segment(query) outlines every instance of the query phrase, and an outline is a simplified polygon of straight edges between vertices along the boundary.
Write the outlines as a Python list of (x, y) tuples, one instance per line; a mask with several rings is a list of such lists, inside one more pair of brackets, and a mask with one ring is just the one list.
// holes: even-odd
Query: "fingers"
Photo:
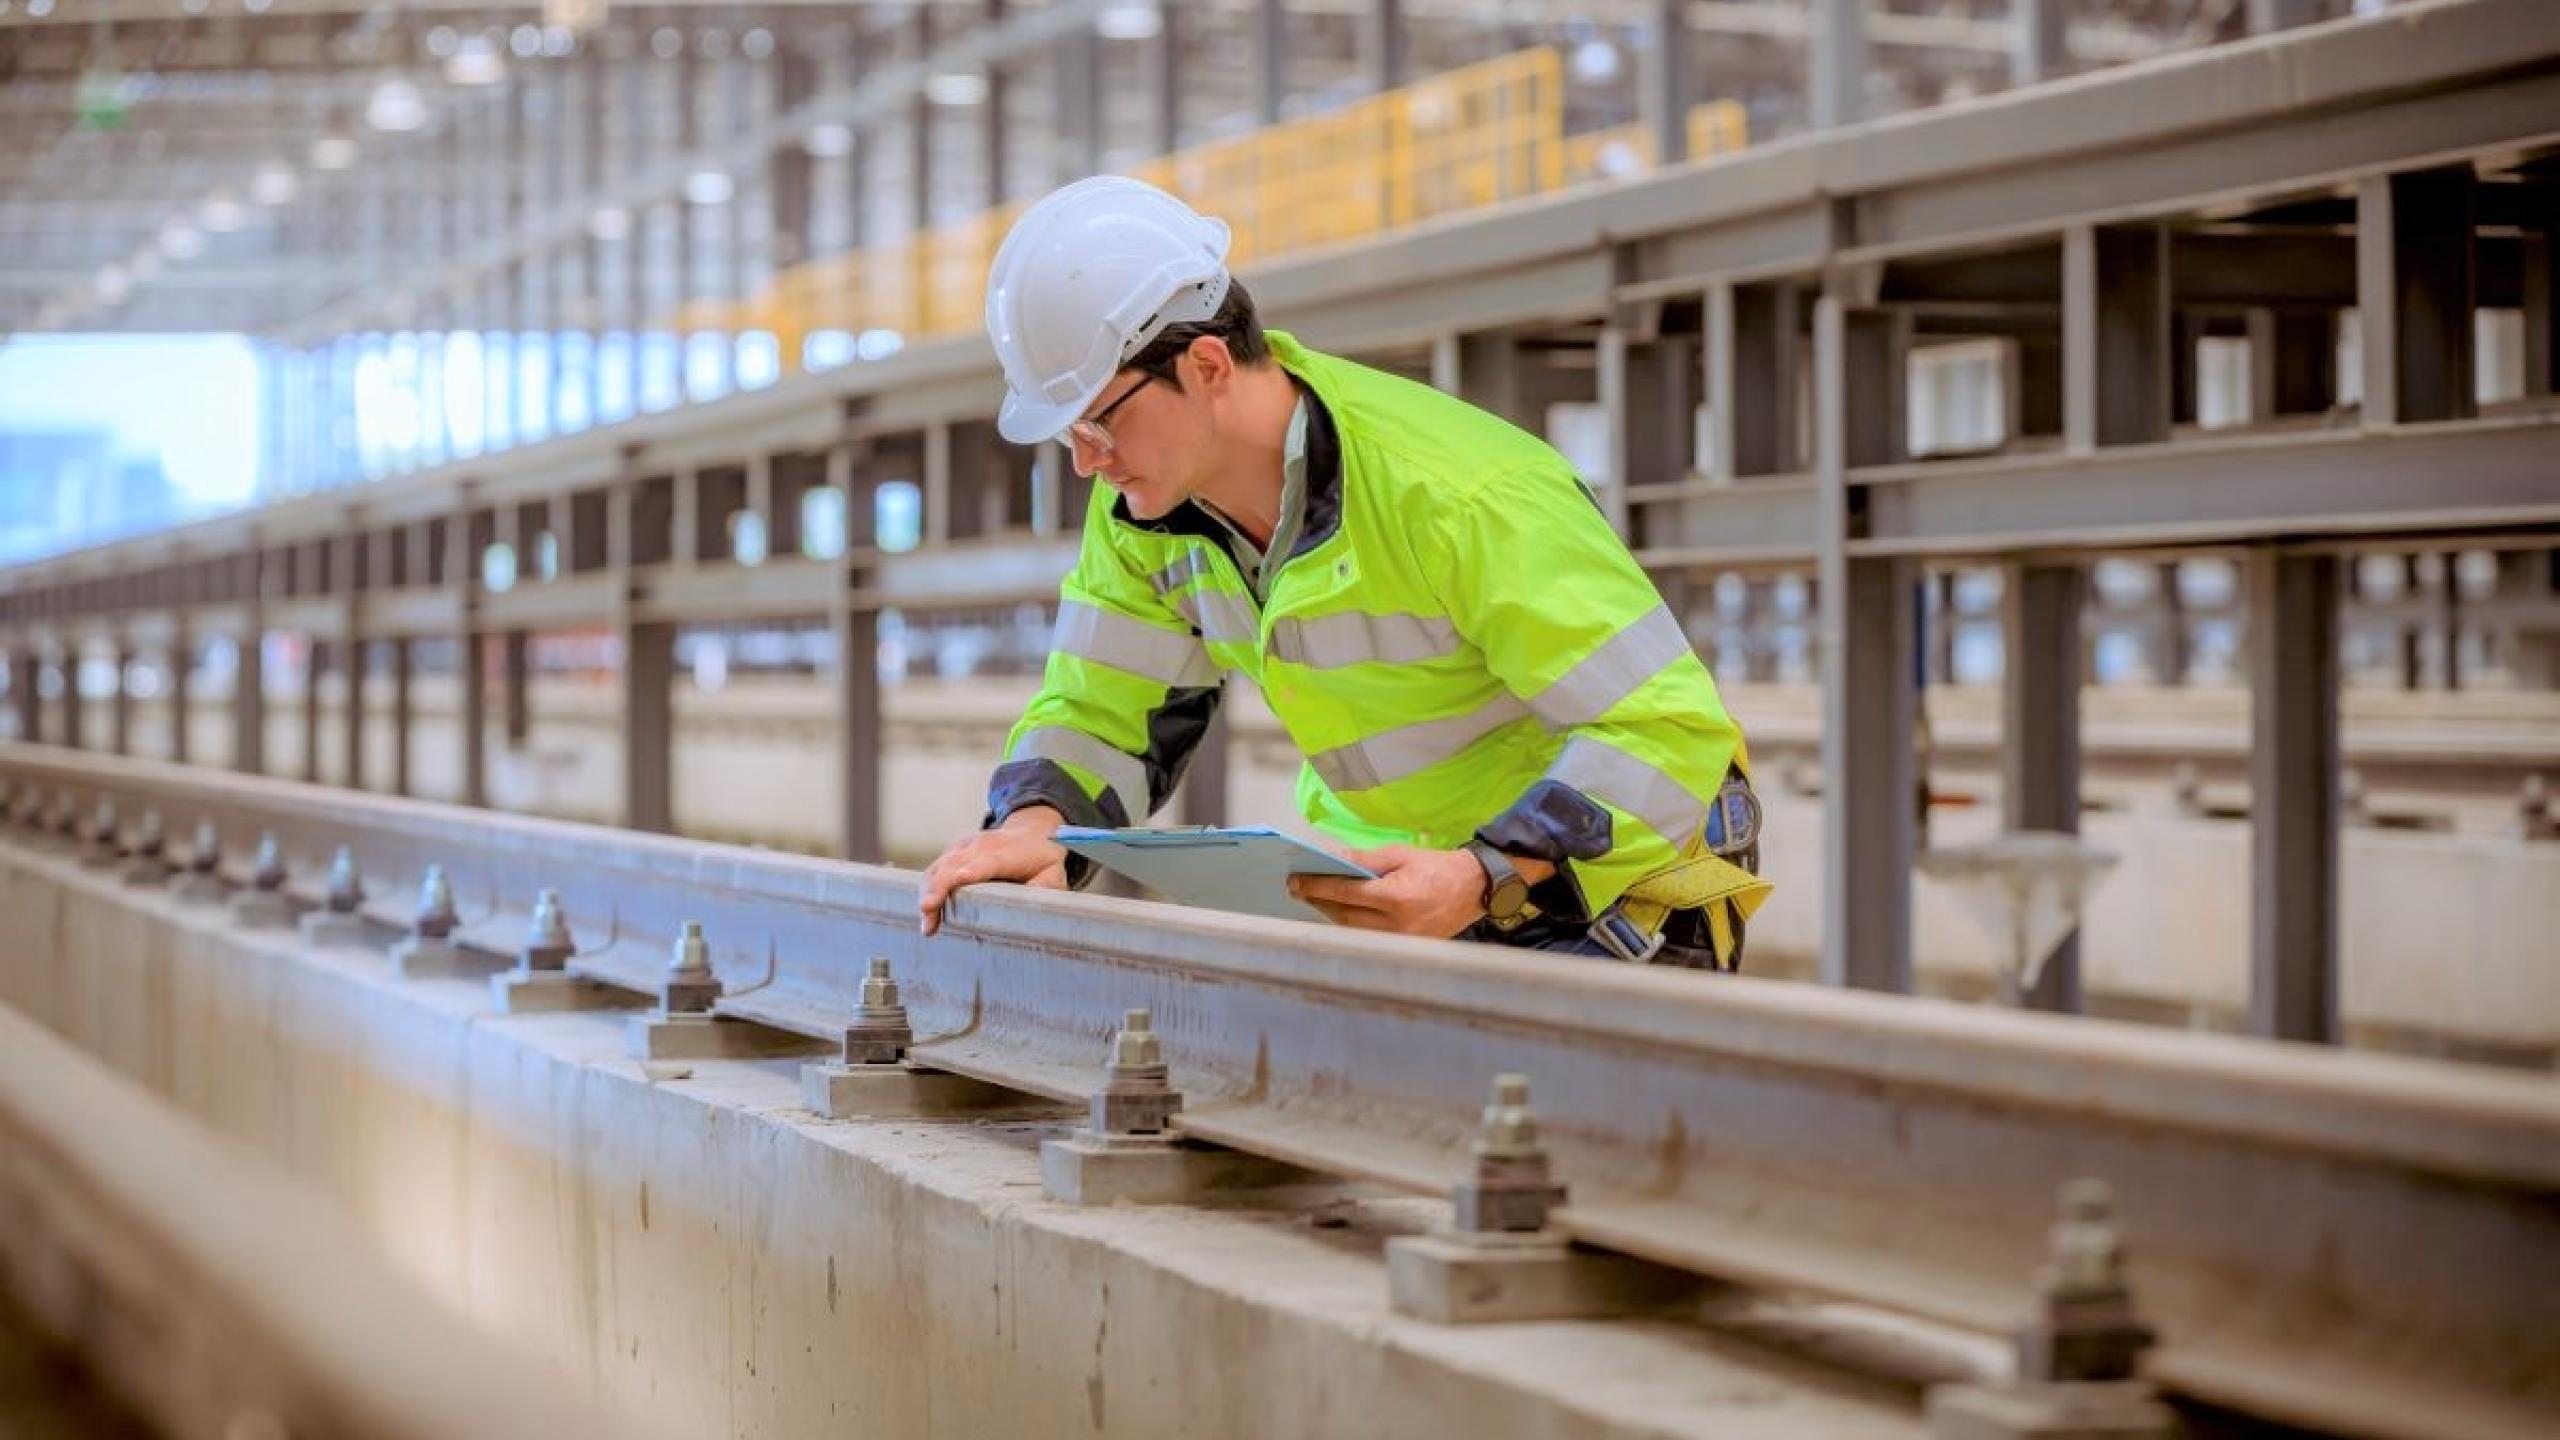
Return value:
[(1399, 844), (1344, 852), (1344, 858), (1382, 876), (1402, 867), (1410, 862), (1415, 853), (1412, 847)]
[(1034, 887), (1064, 890), (1070, 888), (1066, 867), (1061, 863), (1045, 869), (1031, 879), (1028, 883)]
[(1375, 882), (1345, 877), (1299, 875), (1290, 877), (1291, 893), (1312, 904), (1364, 909), (1375, 909), (1384, 901), (1370, 890)]

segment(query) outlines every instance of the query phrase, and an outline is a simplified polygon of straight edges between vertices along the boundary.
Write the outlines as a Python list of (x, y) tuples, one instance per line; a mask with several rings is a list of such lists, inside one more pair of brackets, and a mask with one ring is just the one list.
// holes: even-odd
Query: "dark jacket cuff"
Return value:
[(1542, 913), (1567, 921), (1586, 922), (1593, 918), (1570, 862), (1605, 857), (1614, 846), (1614, 826), (1609, 811), (1574, 788), (1554, 780), (1538, 780), (1509, 808), (1477, 830), (1474, 838), (1508, 855), (1545, 860), (1558, 866), (1553, 876), (1531, 888), (1530, 897)]
[[(988, 807), (981, 828), (994, 828), (1019, 809), (1036, 804), (1051, 806), (1065, 816), (1068, 824), (1092, 828), (1125, 828), (1129, 822), (1115, 794), (1106, 788), (1099, 803), (1087, 795), (1062, 765), (1047, 759), (1024, 759), (999, 765), (990, 781)], [(1070, 852), (1065, 860), (1069, 886), (1081, 890), (1099, 874), (1095, 863)]]

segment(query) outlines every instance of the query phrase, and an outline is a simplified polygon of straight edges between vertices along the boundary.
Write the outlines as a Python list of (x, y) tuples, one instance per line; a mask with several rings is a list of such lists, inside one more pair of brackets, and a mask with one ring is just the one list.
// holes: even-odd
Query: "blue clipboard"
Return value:
[(1114, 829), (1067, 826), (1057, 830), (1053, 837), (1069, 851), (1135, 880), (1169, 901), (1259, 916), (1330, 923), (1323, 913), (1288, 894), (1287, 878), (1295, 873), (1374, 879), (1376, 875), (1327, 851), (1269, 827)]

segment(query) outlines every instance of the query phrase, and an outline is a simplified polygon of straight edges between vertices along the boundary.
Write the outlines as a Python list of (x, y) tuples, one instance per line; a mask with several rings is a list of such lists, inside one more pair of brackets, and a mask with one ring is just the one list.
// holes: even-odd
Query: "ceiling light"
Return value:
[(440, 59), (448, 58), (455, 54), (459, 46), (459, 36), (452, 26), (438, 25), (431, 30), (427, 37), (427, 48), (431, 56)]
[(505, 60), (488, 40), (476, 35), (461, 39), (452, 55), (444, 64), (443, 75), (448, 82), (458, 86), (486, 86), (500, 83), (506, 72)]
[(271, 7), (271, 0), (243, 0), (244, 7), (250, 14), (263, 14)]
[(258, 203), (269, 206), (278, 206), (291, 202), (298, 193), (299, 181), (294, 172), (282, 163), (273, 161), (261, 166), (253, 179), (251, 188), (253, 197)]
[(202, 206), (197, 217), (198, 223), (204, 231), (214, 233), (227, 233), (238, 230), (245, 220), (245, 209), (226, 191), (216, 191)]
[(605, 207), (592, 212), (587, 223), (588, 232), (596, 240), (608, 243), (619, 242), (627, 237), (631, 228), (631, 218), (628, 211), (617, 207)]
[(426, 107), (417, 86), (406, 78), (395, 73), (385, 75), (368, 98), (365, 112), (367, 124), (376, 130), (397, 133), (417, 130), (426, 123)]
[(1617, 47), (1605, 40), (1591, 39), (1576, 47), (1572, 53), (1570, 65), (1575, 79), (1587, 84), (1605, 84), (1615, 79), (1620, 73), (1622, 58)]
[(850, 126), (839, 123), (827, 123), (814, 126), (803, 136), (803, 148), (812, 157), (837, 157), (850, 154), (854, 147), (854, 132)]
[(554, 24), (543, 28), (541, 40), (541, 50), (544, 55), (555, 58), (566, 57), (575, 51), (577, 43), (577, 33), (566, 25)]
[(741, 40), (741, 51), (747, 58), (760, 60), (768, 58), (775, 52), (775, 40), (770, 31), (762, 28), (755, 28), (747, 31)]
[(205, 244), (202, 232), (185, 220), (171, 222), (161, 230), (158, 241), (161, 252), (172, 260), (189, 260), (201, 254)]
[(516, 25), (509, 35), (509, 49), (520, 58), (533, 58), (542, 52), (543, 37), (540, 27), (528, 23)]
[(95, 280), (95, 290), (101, 300), (109, 304), (121, 303), (131, 292), (131, 279), (121, 266), (111, 264), (101, 268)]
[(933, 104), (956, 108), (974, 106), (984, 103), (988, 92), (988, 83), (984, 74), (973, 70), (953, 70), (931, 74), (925, 84), (926, 97)]
[(1095, 18), (1095, 30), (1102, 39), (1117, 41), (1137, 41), (1155, 38), (1162, 30), (1161, 12), (1154, 0), (1120, 0), (1120, 3), (1106, 5)]
[(54, 8), (54, 0), (28, 0), (27, 7), (28, 15), (35, 18), (43, 18), (50, 15)]
[(352, 166), (356, 157), (356, 147), (353, 139), (335, 134), (320, 137), (313, 144), (310, 154), (310, 162), (315, 169), (326, 171), (344, 170)]
[(734, 188), (731, 178), (726, 173), (715, 171), (694, 172), (686, 178), (683, 189), (686, 200), (694, 205), (709, 206), (724, 204), (731, 198)]
[(660, 27), (651, 34), (650, 45), (652, 53), (662, 59), (673, 59), (682, 54), (685, 43), (681, 32), (671, 27)]

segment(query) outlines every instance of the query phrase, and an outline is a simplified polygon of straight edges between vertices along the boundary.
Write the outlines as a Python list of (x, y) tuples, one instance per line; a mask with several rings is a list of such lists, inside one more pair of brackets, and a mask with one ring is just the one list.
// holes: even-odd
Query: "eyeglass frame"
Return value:
[(1107, 424), (1110, 417), (1137, 394), (1164, 377), (1155, 370), (1140, 371), (1141, 379), (1093, 416), (1079, 418), (1068, 425), (1064, 433), (1069, 442), (1079, 442), (1098, 453), (1116, 453), (1117, 443)]

